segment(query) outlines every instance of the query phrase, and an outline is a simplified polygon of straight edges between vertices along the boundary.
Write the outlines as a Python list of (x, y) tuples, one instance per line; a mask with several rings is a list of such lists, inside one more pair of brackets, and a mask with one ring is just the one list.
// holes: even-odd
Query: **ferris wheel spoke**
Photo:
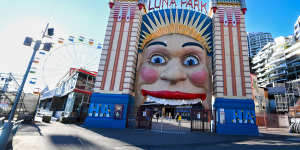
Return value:
[(76, 56), (74, 55), (75, 53), (73, 48), (72, 48), (74, 45), (74, 43), (71, 43), (72, 46), (68, 47), (67, 50), (69, 53), (72, 63), (73, 64), (74, 64), (76, 60)]
[[(92, 61), (86, 64), (87, 68), (89, 66), (95, 66), (95, 68), (97, 68), (99, 64), (100, 63), (96, 61)], [(92, 71), (98, 71), (96, 70), (89, 70)]]
[(67, 74), (71, 67), (72, 68), (81, 68), (86, 69), (90, 71), (97, 71), (100, 59), (100, 57), (99, 50), (87, 44), (79, 42), (76, 42), (72, 43), (67, 43), (63, 45), (59, 45), (56, 49), (51, 52), (45, 58), (43, 62), (44, 62), (41, 68), (41, 76), (44, 81), (44, 84), (54, 88), (58, 82), (62, 80)]
[(66, 61), (67, 60), (70, 58), (66, 57), (66, 55), (64, 54), (60, 55), (57, 55), (56, 58), (58, 59), (52, 60), (55, 65), (56, 63), (56, 67), (59, 67), (59, 65), (68, 65), (66, 66), (70, 65), (70, 62)]
[[(64, 60), (69, 59), (66, 55), (67, 55), (65, 51), (61, 51), (61, 49), (59, 50), (55, 53), (59, 56), (56, 56), (60, 58), (60, 62), (67, 63), (71, 63), (69, 62)], [(68, 47), (66, 43), (64, 49), (67, 49)]]
[[(67, 51), (69, 48), (67, 45), (65, 49), (67, 50), (61, 52), (61, 56), (63, 57), (63, 62), (67, 64), (69, 66), (75, 62), (70, 62), (73, 61), (72, 57), (71, 56), (69, 52), (67, 55)], [(71, 61), (67, 61), (70, 60), (71, 60)]]
[[(90, 58), (89, 59), (85, 65), (87, 66), (92, 65), (100, 65), (96, 63), (98, 62), (97, 61), (100, 61), (100, 59), (99, 56), (94, 56), (96, 57)], [(98, 60), (98, 59), (99, 59), (99, 60)]]
[[(80, 51), (81, 51), (81, 55), (79, 55), (79, 62), (81, 62), (80, 65), (85, 65), (84, 64), (83, 62), (87, 61), (86, 60), (84, 60), (88, 58), (84, 58), (86, 54), (87, 56), (87, 52), (86, 47), (83, 47), (83, 45), (79, 45), (81, 46)], [(79, 66), (81, 67), (83, 66)]]
[(76, 49), (75, 45), (73, 45), (73, 50), (75, 57), (75, 63), (74, 63), (76, 66), (77, 68), (78, 66), (77, 64), (79, 60), (78, 56), (77, 51), (79, 47), (79, 46), (78, 44)]

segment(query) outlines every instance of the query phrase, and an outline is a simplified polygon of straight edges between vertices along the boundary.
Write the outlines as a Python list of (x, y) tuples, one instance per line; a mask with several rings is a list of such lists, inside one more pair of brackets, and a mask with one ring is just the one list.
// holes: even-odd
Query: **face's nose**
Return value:
[(163, 80), (168, 81), (172, 84), (176, 84), (178, 82), (183, 81), (187, 79), (186, 72), (185, 74), (184, 69), (179, 59), (173, 59), (168, 62), (168, 63), (162, 71), (160, 75), (160, 78)]

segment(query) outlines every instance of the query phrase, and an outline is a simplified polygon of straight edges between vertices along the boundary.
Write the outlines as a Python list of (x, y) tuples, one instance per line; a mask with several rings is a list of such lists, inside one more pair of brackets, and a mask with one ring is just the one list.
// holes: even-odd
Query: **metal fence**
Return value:
[(211, 132), (215, 132), (215, 127), (213, 123), (211, 122), (214, 122), (215, 111), (211, 110), (199, 109), (191, 109), (191, 131)]

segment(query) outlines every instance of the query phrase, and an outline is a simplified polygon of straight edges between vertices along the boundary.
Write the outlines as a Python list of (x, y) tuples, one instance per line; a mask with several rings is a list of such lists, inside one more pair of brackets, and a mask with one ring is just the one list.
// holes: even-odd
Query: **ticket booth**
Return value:
[(216, 110), (216, 133), (220, 134), (235, 135), (258, 135), (258, 128), (256, 124), (255, 108), (254, 101), (249, 99), (249, 100), (238, 99), (216, 98), (214, 105), (214, 109)]
[(91, 98), (88, 111), (88, 115), (85, 121), (84, 125), (91, 128), (126, 128), (127, 118), (127, 110), (129, 102), (133, 101), (133, 97), (131, 95), (123, 94), (111, 94), (93, 93), (91, 97)]

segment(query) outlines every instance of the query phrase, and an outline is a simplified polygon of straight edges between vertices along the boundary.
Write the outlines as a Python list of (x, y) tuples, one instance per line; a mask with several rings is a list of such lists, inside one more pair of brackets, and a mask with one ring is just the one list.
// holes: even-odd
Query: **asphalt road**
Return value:
[(249, 150), (257, 149), (266, 150), (275, 150), (279, 149), (294, 150), (300, 149), (300, 135), (287, 133), (286, 129), (279, 130), (277, 129), (261, 129), (262, 133), (258, 136), (239, 136), (219, 135), (207, 133), (199, 133), (191, 132), (183, 134), (184, 133), (162, 133), (138, 129), (87, 129), (81, 126), (70, 124), (63, 124), (56, 122), (51, 122), (50, 124), (38, 122), (34, 125), (24, 125), (20, 127), (13, 141), (14, 150), (163, 150), (161, 149), (184, 150), (211, 149), (222, 150)]

